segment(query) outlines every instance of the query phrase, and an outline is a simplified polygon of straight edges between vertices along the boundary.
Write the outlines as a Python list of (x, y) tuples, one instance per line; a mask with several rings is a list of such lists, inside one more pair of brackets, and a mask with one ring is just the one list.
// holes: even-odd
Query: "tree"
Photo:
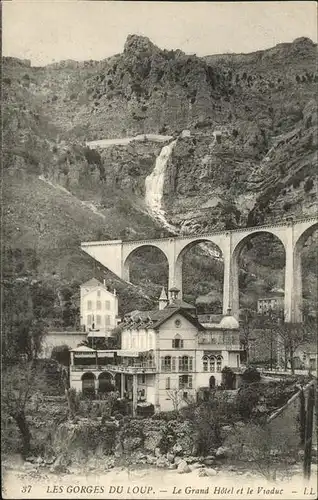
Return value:
[(252, 329), (254, 325), (255, 321), (255, 311), (247, 308), (242, 310), (241, 315), (241, 338), (246, 357), (246, 364), (248, 365), (250, 361), (250, 344)]
[(181, 390), (176, 389), (172, 390), (166, 390), (167, 396), (172, 402), (174, 410), (177, 411), (179, 410), (182, 403), (182, 402), (186, 401), (183, 396), (183, 391)]
[(277, 340), (279, 345), (283, 347), (285, 368), (287, 368), (288, 360), (290, 363), (290, 367), (293, 375), (295, 370), (294, 362), (294, 358), (296, 350), (301, 346), (307, 342), (313, 341), (314, 337), (314, 331), (311, 330), (312, 325), (308, 323), (293, 323), (281, 322), (278, 326), (278, 333)]
[(34, 302), (31, 287), (23, 283), (6, 283), (3, 289), (3, 300), (2, 341), (2, 350), (3, 360), (18, 360), (23, 355), (30, 361), (37, 358), (41, 350), (42, 339), (45, 333), (45, 324), (34, 308)]
[(70, 361), (70, 351), (69, 347), (65, 344), (60, 346), (56, 346), (52, 349), (51, 358), (55, 360), (60, 364), (66, 367), (69, 367)]
[(17, 364), (4, 366), (2, 372), (2, 409), (6, 412), (14, 419), (20, 432), (22, 440), (22, 454), (24, 458), (29, 454), (31, 447), (31, 434), (28, 422), (26, 416), (28, 410), (28, 406), (33, 395), (41, 389), (45, 383), (44, 374), (42, 370), (37, 369), (36, 363), (24, 362)]

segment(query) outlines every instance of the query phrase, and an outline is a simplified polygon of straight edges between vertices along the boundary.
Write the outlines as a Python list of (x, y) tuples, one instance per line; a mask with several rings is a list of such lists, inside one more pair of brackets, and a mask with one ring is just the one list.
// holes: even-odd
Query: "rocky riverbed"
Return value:
[(111, 456), (100, 458), (91, 458), (84, 462), (71, 464), (63, 470), (40, 459), (25, 462), (17, 455), (4, 459), (2, 481), (4, 492), (4, 498), (88, 498), (153, 498), (194, 498), (245, 498), (248, 488), (254, 492), (249, 494), (250, 498), (290, 498), (291, 491), (297, 491), (292, 498), (304, 498), (304, 488), (307, 486), (308, 498), (316, 498), (317, 465), (312, 465), (312, 479), (306, 483), (302, 480), (302, 468), (300, 463), (291, 465), (288, 473), (278, 465), (276, 472), (276, 480), (270, 483), (263, 475), (252, 471), (251, 463), (227, 463), (210, 466), (204, 464), (202, 460), (183, 459), (174, 467), (169, 468), (129, 462), (127, 459), (120, 464)]

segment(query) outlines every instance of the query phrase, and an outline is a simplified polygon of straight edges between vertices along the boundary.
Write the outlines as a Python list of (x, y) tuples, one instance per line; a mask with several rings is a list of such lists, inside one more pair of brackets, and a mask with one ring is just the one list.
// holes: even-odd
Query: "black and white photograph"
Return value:
[(311, 1), (209, 2), (50, 0), (3, 0), (2, 7), (1, 336), (1, 491), (4, 499), (198, 500), (231, 499), (315, 500), (317, 496), (317, 326), (318, 322), (317, 33), (317, 4)]

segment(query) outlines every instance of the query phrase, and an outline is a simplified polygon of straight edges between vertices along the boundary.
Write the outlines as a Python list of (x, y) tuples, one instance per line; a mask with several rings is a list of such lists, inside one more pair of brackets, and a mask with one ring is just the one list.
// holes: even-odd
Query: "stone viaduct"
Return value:
[(292, 322), (298, 322), (302, 320), (302, 281), (301, 250), (305, 242), (318, 226), (318, 217), (310, 217), (301, 219), (293, 219), (277, 223), (255, 227), (243, 228), (227, 231), (212, 232), (207, 234), (191, 235), (136, 241), (123, 241), (119, 240), (86, 242), (81, 244), (80, 248), (121, 278), (129, 282), (129, 268), (132, 257), (136, 251), (142, 247), (151, 246), (160, 249), (166, 257), (169, 268), (169, 290), (173, 285), (180, 289), (182, 296), (182, 264), (185, 253), (193, 246), (199, 243), (211, 242), (219, 248), (224, 264), (223, 299), (223, 314), (231, 307), (233, 315), (238, 316), (239, 308), (239, 287), (238, 280), (239, 276), (238, 259), (243, 248), (247, 242), (253, 235), (265, 233), (275, 236), (282, 244), (285, 250), (285, 295), (284, 299), (285, 321)]

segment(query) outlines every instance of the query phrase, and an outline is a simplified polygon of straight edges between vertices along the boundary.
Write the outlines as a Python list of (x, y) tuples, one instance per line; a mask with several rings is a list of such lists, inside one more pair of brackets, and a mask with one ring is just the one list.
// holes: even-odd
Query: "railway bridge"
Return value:
[(180, 289), (182, 297), (182, 264), (185, 253), (196, 244), (211, 242), (219, 248), (224, 263), (223, 300), (223, 314), (231, 307), (233, 315), (237, 317), (239, 312), (239, 269), (238, 265), (240, 253), (247, 242), (256, 234), (270, 234), (279, 239), (285, 250), (285, 287), (284, 306), (285, 322), (298, 322), (302, 320), (302, 274), (301, 251), (305, 242), (318, 226), (318, 217), (306, 217), (308, 218), (286, 220), (278, 223), (232, 230), (226, 230), (196, 235), (183, 235), (165, 238), (133, 241), (123, 241), (119, 240), (84, 242), (81, 245), (82, 250), (120, 277), (129, 282), (129, 269), (132, 257), (137, 250), (143, 247), (155, 247), (162, 251), (167, 260), (169, 269), (168, 288), (174, 286)]

